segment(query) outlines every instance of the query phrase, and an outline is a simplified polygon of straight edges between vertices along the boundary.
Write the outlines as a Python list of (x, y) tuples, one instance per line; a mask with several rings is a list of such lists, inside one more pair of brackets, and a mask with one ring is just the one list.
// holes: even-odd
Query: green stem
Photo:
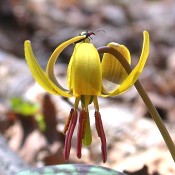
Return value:
[[(134, 84), (138, 92), (145, 104), (152, 117), (156, 124), (167, 146), (169, 150), (174, 161), (175, 163), (175, 146), (161, 118), (155, 107), (151, 101), (149, 97), (141, 84), (139, 80), (137, 80)], [(101, 47), (97, 49), (99, 53), (108, 53), (114, 56), (122, 65), (125, 69), (128, 74), (130, 74), (132, 70), (130, 66), (126, 60), (120, 52), (110, 47), (104, 46)]]

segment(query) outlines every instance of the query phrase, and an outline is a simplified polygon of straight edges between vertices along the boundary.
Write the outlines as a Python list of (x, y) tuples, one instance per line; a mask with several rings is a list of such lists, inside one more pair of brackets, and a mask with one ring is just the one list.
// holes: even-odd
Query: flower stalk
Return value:
[[(141, 84), (139, 80), (137, 80), (134, 85), (136, 88), (138, 92), (145, 104), (152, 117), (158, 128), (167, 146), (174, 161), (175, 163), (175, 146), (173, 141), (160, 116), (155, 107), (151, 101), (149, 97)], [(98, 52), (101, 53), (108, 53), (114, 56), (122, 65), (128, 74), (129, 74), (133, 71), (132, 70), (130, 66), (126, 60), (120, 52), (115, 49), (111, 48), (113, 47), (102, 46), (102, 47), (97, 48)]]

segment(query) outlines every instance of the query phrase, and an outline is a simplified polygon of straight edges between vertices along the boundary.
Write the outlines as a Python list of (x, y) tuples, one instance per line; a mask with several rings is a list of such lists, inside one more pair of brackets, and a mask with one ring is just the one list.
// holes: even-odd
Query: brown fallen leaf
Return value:
[(142, 168), (139, 170), (133, 172), (125, 171), (127, 170), (122, 171), (128, 175), (161, 175), (157, 172), (153, 172), (153, 174), (149, 174), (148, 170), (148, 166), (146, 165), (144, 165), (143, 168)]
[(50, 96), (51, 95), (45, 94), (43, 98), (42, 107), (42, 114), (43, 114), (46, 125), (46, 128), (44, 132), (43, 133), (47, 139), (49, 143), (52, 143), (58, 139), (57, 128), (56, 110), (56, 108), (50, 97)]
[(20, 122), (22, 127), (23, 133), (23, 137), (21, 142), (21, 146), (19, 147), (22, 147), (27, 138), (37, 127), (36, 121), (35, 120), (33, 116), (27, 116), (27, 117), (21, 114), (16, 114), (18, 119)]

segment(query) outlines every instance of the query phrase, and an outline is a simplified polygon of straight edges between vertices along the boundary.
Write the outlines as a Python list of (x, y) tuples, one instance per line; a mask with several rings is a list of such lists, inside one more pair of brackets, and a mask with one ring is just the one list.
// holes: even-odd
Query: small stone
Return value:
[(115, 6), (117, 7), (111, 6), (106, 6), (102, 8), (101, 11), (102, 18), (112, 24), (116, 26), (126, 25), (125, 24), (127, 23), (127, 19), (123, 10), (122, 9), (122, 8)]

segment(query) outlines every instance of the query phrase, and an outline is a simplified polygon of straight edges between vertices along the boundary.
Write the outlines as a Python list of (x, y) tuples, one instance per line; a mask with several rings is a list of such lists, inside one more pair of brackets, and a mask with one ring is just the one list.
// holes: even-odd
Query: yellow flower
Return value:
[[(100, 137), (102, 144), (102, 154), (103, 162), (106, 162), (107, 157), (106, 148), (106, 140), (101, 119), (97, 97), (98, 96), (106, 97), (110, 96), (114, 96), (119, 94), (125, 91), (134, 84), (137, 80), (143, 69), (149, 53), (149, 36), (148, 32), (144, 31), (143, 34), (144, 38), (142, 52), (139, 61), (135, 67), (129, 75), (127, 73), (121, 64), (112, 54), (108, 53), (104, 53), (101, 62), (98, 51), (90, 41), (90, 36), (95, 34), (92, 32), (83, 32), (79, 35), (59, 45), (54, 51), (49, 59), (46, 70), (44, 72), (36, 60), (36, 59), (33, 53), (30, 41), (25, 41), (25, 57), (32, 74), (36, 81), (47, 91), (53, 94), (60, 95), (64, 97), (75, 97), (75, 101), (74, 108), (71, 109), (70, 114), (66, 123), (64, 131), (66, 135), (64, 153), (66, 161), (69, 157), (71, 146), (71, 140), (73, 133), (75, 127), (77, 122), (78, 116), (78, 106), (80, 101), (82, 109), (79, 116), (78, 128), (77, 137), (77, 157), (81, 159), (81, 151), (82, 143), (88, 147), (91, 143), (92, 139), (90, 125), (89, 116), (88, 105), (92, 103), (94, 104), (95, 112), (95, 122), (98, 135)], [(69, 63), (68, 68), (67, 77), (68, 89), (63, 88), (59, 83), (56, 78), (54, 72), (54, 66), (57, 59), (62, 51), (71, 44), (75, 43), (75, 47)], [(130, 52), (125, 46), (112, 42), (108, 44), (108, 47), (112, 48), (118, 51), (126, 59), (129, 64), (131, 64)]]

